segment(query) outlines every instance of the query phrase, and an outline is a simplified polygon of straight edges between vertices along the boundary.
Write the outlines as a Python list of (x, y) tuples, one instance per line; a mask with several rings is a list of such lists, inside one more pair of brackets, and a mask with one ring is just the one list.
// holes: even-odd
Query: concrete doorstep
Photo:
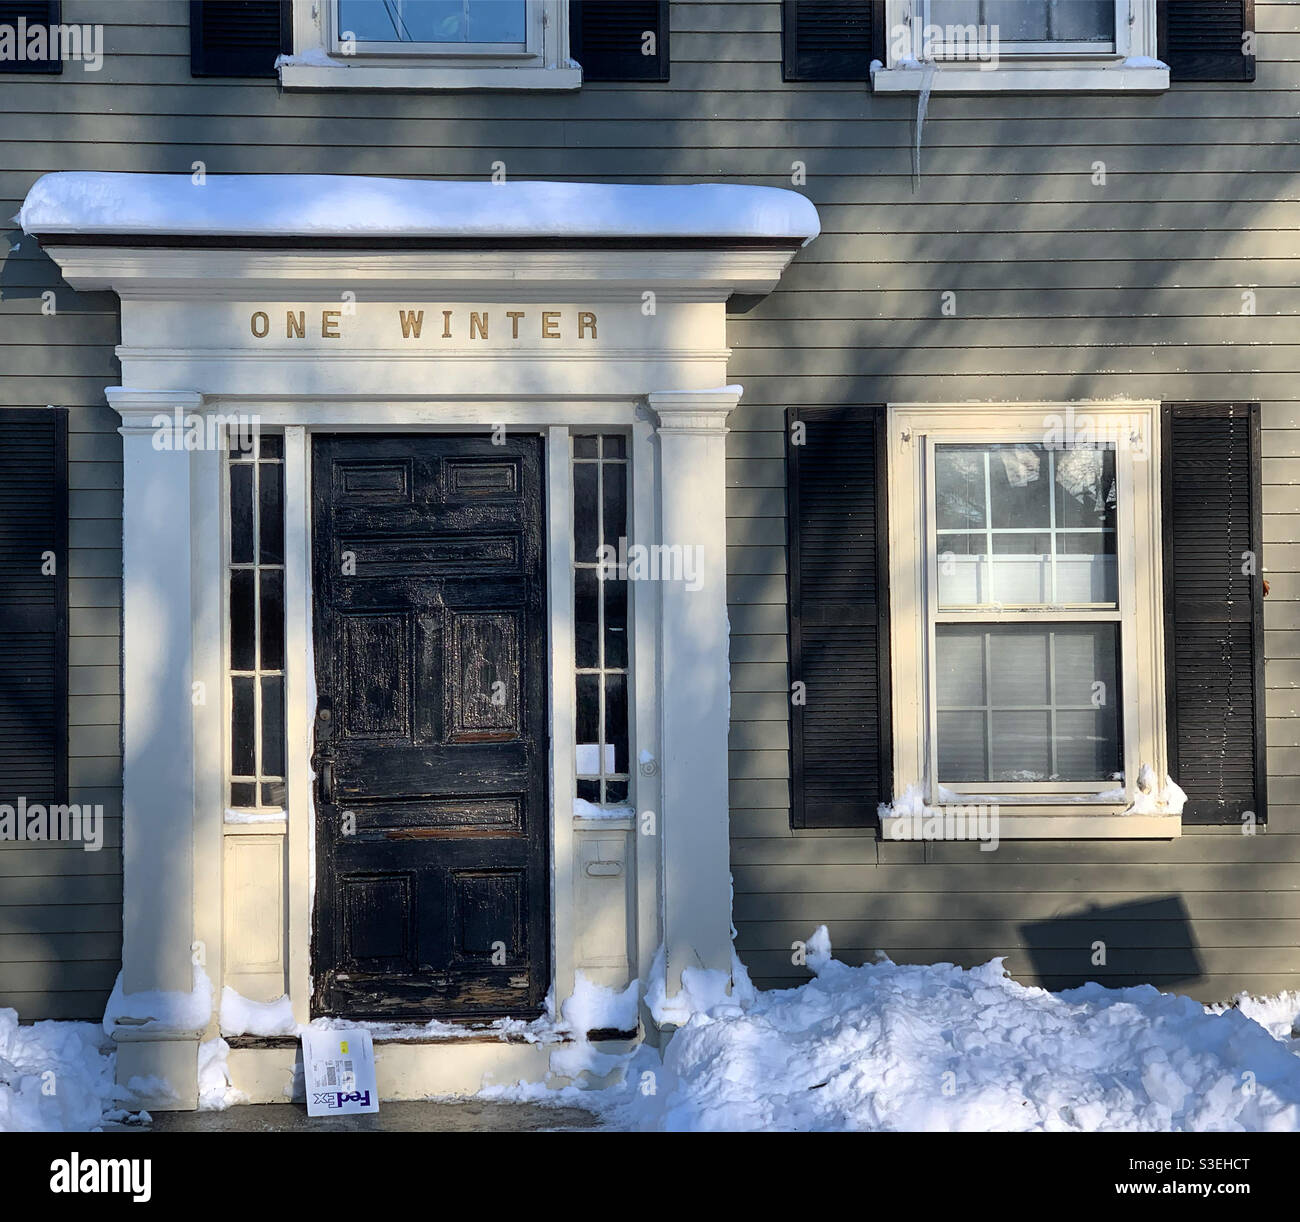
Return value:
[(549, 1106), (530, 1103), (471, 1101), (405, 1101), (382, 1104), (379, 1113), (309, 1118), (303, 1105), (290, 1103), (237, 1105), (221, 1111), (180, 1111), (155, 1113), (151, 1125), (135, 1131), (175, 1132), (320, 1132), (361, 1131), (384, 1132), (567, 1132), (598, 1129), (602, 1123), (597, 1115), (582, 1108)]

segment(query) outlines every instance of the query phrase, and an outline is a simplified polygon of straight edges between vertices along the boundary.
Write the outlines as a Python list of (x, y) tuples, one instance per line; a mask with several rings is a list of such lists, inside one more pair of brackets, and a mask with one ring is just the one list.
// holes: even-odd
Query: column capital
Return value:
[(726, 420), (741, 398), (744, 389), (737, 384), (704, 390), (650, 392), (646, 399), (658, 420), (657, 431), (661, 434), (670, 433), (685, 434), (726, 435)]
[(184, 414), (202, 410), (205, 395), (197, 391), (140, 390), (122, 387), (108, 387), (105, 392), (108, 403), (121, 417), (122, 423), (118, 431), (124, 437), (133, 434), (152, 433), (157, 415), (162, 414), (170, 416), (179, 411)]

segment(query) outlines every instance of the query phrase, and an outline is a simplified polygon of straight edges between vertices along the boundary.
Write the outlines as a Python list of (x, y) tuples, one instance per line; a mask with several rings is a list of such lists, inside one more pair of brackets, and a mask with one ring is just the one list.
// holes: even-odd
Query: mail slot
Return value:
[(623, 873), (622, 863), (610, 861), (595, 861), (587, 863), (585, 871), (588, 876), (595, 877), (616, 877)]

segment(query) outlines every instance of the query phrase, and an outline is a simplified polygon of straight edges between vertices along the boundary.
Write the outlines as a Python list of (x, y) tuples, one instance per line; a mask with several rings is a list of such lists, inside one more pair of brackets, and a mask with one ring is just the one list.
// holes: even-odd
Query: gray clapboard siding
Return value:
[[(64, 0), (64, 20), (106, 23), (105, 70), (46, 78), (0, 76), (0, 207), (11, 216), (38, 174), (58, 168), (187, 171), (197, 158), (214, 173), (303, 172), (482, 178), (500, 157), (513, 177), (681, 182), (717, 179), (789, 186), (792, 163), (802, 160), (827, 233), (798, 257), (773, 297), (730, 323), (734, 378), (747, 388), (728, 442), (735, 911), (742, 953), (762, 983), (794, 983), (808, 974), (789, 963), (789, 943), (825, 920), (844, 955), (977, 959), (1005, 951), (1027, 980), (1021, 925), (1167, 894), (1180, 895), (1205, 954), (1197, 996), (1300, 987), (1295, 935), (1300, 916), (1300, 568), (1294, 543), (1300, 512), (1296, 338), (1300, 150), (1293, 141), (1294, 91), (1300, 87), (1300, 6), (1260, 0), (1259, 80), (1253, 85), (1177, 86), (1161, 97), (933, 97), (922, 135), (922, 179), (911, 182), (912, 98), (872, 98), (859, 83), (782, 83), (779, 0), (672, 4), (672, 80), (666, 84), (596, 84), (570, 95), (279, 93), (273, 82), (190, 79), (187, 0)], [(879, 844), (870, 836), (790, 831), (788, 818), (783, 433), (787, 406), (916, 399), (1068, 399), (1120, 395), (1264, 402), (1268, 685), (1272, 813), (1269, 831), (1252, 839), (1202, 828), (1177, 843), (1008, 844), (992, 856), (961, 845)], [(115, 382), (116, 301), (111, 294), (73, 295), (29, 240), (0, 266), (0, 405), (71, 407), (73, 776), (120, 811), (120, 446), (102, 388)], [(0, 889), (0, 993), (29, 1017), (96, 1017), (112, 981), (121, 892), (114, 847), (85, 868), (54, 876), (16, 869)], [(1140, 925), (1129, 935), (1156, 967), (1173, 931)], [(958, 317), (939, 317), (939, 293), (958, 293)], [(40, 292), (55, 290), (58, 315), (40, 317)], [(1257, 316), (1240, 316), (1244, 288), (1255, 289)], [(1093, 161), (1106, 162), (1106, 186), (1091, 185)]]

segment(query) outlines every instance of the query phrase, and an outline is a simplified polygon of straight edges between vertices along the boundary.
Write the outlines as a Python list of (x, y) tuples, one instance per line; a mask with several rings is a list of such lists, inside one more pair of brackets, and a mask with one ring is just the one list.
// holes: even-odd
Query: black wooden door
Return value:
[(315, 732), (317, 886), (313, 935), (314, 1013), (368, 1019), (529, 1015), (540, 1011), (549, 980), (549, 905), (541, 438), (422, 436), (321, 436), (313, 445), (313, 624), (317, 689)]

